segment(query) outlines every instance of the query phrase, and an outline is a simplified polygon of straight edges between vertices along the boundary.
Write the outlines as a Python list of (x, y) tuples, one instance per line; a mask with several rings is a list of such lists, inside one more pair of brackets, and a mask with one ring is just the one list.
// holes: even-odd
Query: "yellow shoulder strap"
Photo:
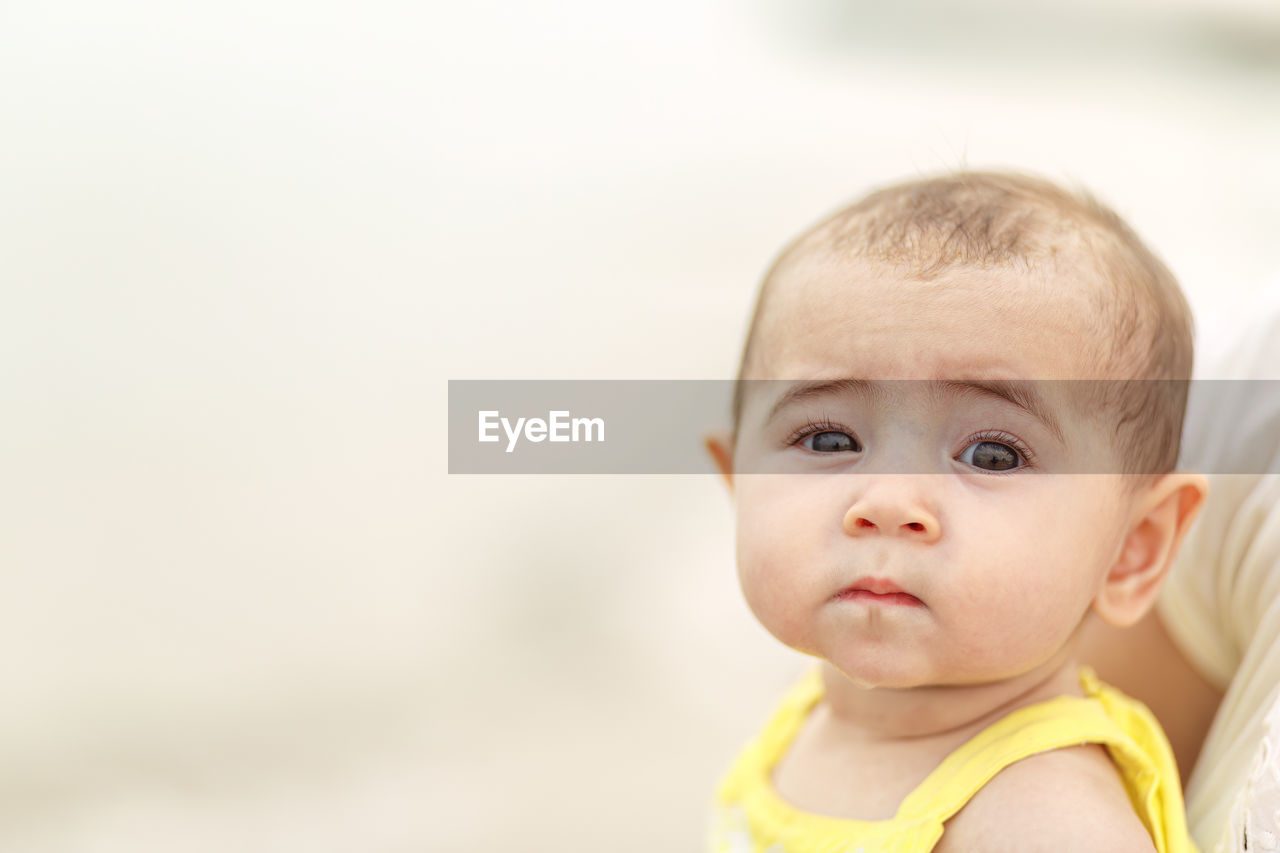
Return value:
[(820, 670), (813, 666), (791, 687), (777, 704), (765, 725), (743, 748), (734, 764), (718, 786), (718, 797), (721, 803), (730, 801), (757, 784), (760, 776), (776, 763), (797, 732), (811, 709), (823, 696), (823, 686)]
[[(1121, 770), (1132, 805), (1147, 828), (1159, 853), (1195, 853), (1187, 835), (1178, 778), (1166, 741), (1162, 748), (1169, 758), (1167, 767), (1161, 757), (1160, 744), (1138, 744), (1126, 728), (1147, 740), (1152, 733), (1162, 741), (1163, 735), (1145, 707), (1099, 683), (1091, 670), (1085, 669), (1080, 674), (1088, 698), (1063, 696), (1014, 711), (975, 736), (950, 755), (903, 801), (898, 815), (903, 818), (928, 819), (944, 822), (955, 814), (1002, 769), (1019, 760), (1054, 749), (1091, 743), (1105, 745)], [(1146, 715), (1136, 730), (1127, 725), (1124, 729), (1113, 716), (1117, 713)]]

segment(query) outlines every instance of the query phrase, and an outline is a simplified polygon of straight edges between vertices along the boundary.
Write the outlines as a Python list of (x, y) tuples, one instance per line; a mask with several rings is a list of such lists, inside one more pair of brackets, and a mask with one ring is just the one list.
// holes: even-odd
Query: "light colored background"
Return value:
[(135, 2), (6, 4), (0, 18), (0, 843), (4, 851), (632, 851), (697, 849), (713, 781), (803, 661), (764, 636), (739, 601), (733, 574), (730, 505), (715, 478), (449, 478), (445, 472), (447, 378), (723, 378), (732, 376), (756, 281), (778, 247), (801, 227), (879, 182), (960, 165), (1021, 167), (1090, 186), (1129, 219), (1184, 280), (1208, 340), (1225, 338), (1280, 263), (1280, 15), (1268, 0), (884, 3), (790, 0), (519, 4), (229, 2), (198, 4)]

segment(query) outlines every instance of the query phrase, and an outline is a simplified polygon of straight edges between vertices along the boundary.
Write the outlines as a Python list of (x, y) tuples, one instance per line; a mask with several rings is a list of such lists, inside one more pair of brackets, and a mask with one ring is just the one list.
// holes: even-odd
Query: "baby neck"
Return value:
[(870, 741), (949, 740), (968, 737), (1014, 710), (1062, 695), (1082, 695), (1075, 656), (1070, 649), (1063, 649), (1053, 658), (1025, 673), (1011, 678), (977, 684), (951, 685), (930, 685), (908, 688), (868, 688), (857, 685), (827, 662), (822, 667), (826, 703), (831, 720), (849, 729), (850, 733)]

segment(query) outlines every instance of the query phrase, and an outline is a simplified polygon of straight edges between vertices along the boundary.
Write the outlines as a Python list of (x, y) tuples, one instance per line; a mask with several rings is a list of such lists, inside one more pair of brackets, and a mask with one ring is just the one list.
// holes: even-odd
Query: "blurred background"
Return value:
[(993, 0), (879, 3), (826, 0), (654, 0), (650, 3), (232, 2), (205, 4), (127, 1), (5, 4), (0, 16), (0, 851), (288, 851), (699, 850), (715, 779), (806, 661), (769, 638), (741, 604), (734, 577), (731, 503), (716, 477), (449, 477), (446, 462), (447, 379), (732, 378), (757, 281), (779, 247), (804, 226), (880, 183), (954, 167), (1012, 166), (1089, 187), (1123, 214), (1182, 278), (1198, 316), (1201, 346), (1213, 347), (1280, 284), (1280, 8), (1268, 0)]

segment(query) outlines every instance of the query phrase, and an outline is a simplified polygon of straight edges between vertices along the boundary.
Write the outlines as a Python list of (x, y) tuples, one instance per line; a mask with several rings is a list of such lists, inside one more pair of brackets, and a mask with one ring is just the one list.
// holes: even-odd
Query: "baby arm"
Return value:
[(948, 824), (935, 850), (939, 853), (1060, 853), (1064, 851), (1090, 851), (1094, 853), (1154, 853), (1155, 848), (1146, 828), (1133, 810), (1118, 773), (1104, 747), (1088, 745), (1044, 752), (1011, 765), (993, 777)]

